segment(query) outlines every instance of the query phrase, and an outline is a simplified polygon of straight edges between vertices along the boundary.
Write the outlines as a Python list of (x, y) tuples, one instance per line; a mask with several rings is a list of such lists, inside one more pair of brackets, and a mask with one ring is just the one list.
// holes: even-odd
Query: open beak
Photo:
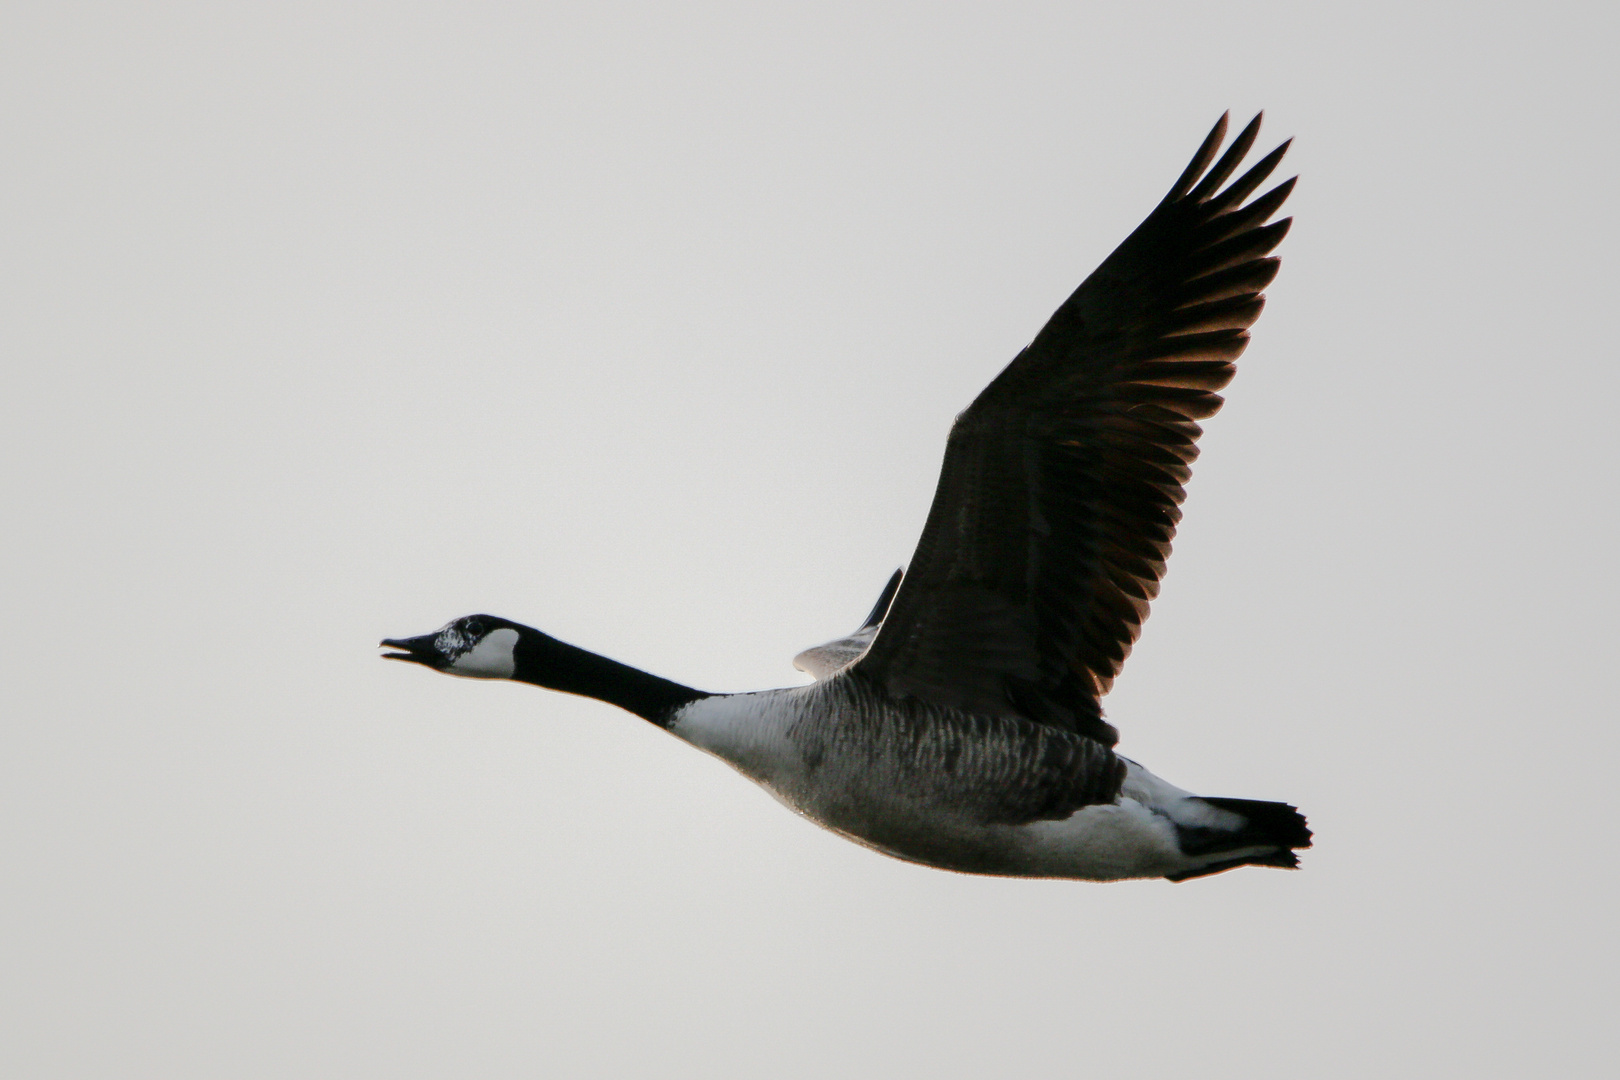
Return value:
[(396, 649), (401, 651), (384, 653), (382, 658), (419, 663), (436, 669), (441, 666), (444, 658), (434, 645), (437, 633), (402, 639), (385, 639), (380, 642), (380, 647)]

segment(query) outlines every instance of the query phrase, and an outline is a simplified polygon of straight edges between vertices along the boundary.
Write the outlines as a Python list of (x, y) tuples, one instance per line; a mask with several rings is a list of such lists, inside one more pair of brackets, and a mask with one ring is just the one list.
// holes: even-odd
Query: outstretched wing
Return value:
[(1286, 142), (1222, 190), (1255, 141), (1261, 119), (1257, 115), (1218, 160), (1228, 118), (1223, 116), (1164, 200), (1056, 312), (1040, 333), (958, 418), (951, 432), (932, 509), (904, 582), (879, 633), (854, 669), (897, 693), (987, 715), (1020, 715), (1113, 744), (1116, 734), (1101, 718), (1098, 700), (1112, 685), (1158, 590), (1204, 419), (1216, 410), (1264, 302), (1260, 292), (1276, 275), (1279, 260), (1267, 256), (1286, 234), (1290, 219), (1265, 224), (1293, 188), (1290, 179), (1244, 206), (1286, 152)]
[(866, 651), (875, 637), (902, 580), (903, 570), (896, 569), (870, 613), (859, 628), (848, 636), (803, 651), (793, 659), (794, 667), (813, 676), (814, 680), (821, 681), (859, 659)]

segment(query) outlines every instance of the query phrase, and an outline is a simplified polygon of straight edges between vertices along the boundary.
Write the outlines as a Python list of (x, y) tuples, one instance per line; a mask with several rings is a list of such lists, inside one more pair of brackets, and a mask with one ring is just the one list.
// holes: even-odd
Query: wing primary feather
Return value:
[(1163, 407), (1174, 411), (1186, 419), (1197, 421), (1206, 419), (1218, 412), (1223, 402), (1219, 396), (1204, 391), (1165, 386), (1147, 385), (1132, 383), (1120, 388), (1119, 397), (1130, 400), (1152, 400)]
[[(1146, 363), (1155, 361), (1163, 371), (1171, 364), (1215, 360), (1229, 361), (1238, 358), (1246, 347), (1249, 337), (1245, 328), (1182, 333), (1144, 344), (1131, 358)], [(1142, 381), (1134, 373), (1128, 377), (1133, 382)]]
[(1268, 257), (1229, 269), (1206, 274), (1184, 284), (1172, 297), (1176, 310), (1181, 311), (1194, 304), (1208, 303), (1233, 297), (1257, 295), (1273, 281), (1280, 267), (1280, 258)]
[(1209, 165), (1224, 138), (1230, 114), (1226, 111), (1213, 127), (1194, 157), (1163, 200), (1164, 203), (1173, 203), (1184, 197)]
[[(1202, 360), (1187, 362), (1178, 360), (1173, 362), (1153, 361), (1151, 367), (1133, 379), (1134, 383), (1144, 385), (1218, 391), (1228, 385), (1235, 373), (1235, 368), (1228, 360)], [(1241, 353), (1241, 347), (1236, 351)]]
[(1219, 215), (1239, 205), (1270, 176), (1291, 145), (1292, 139), (1288, 139), (1265, 156), (1222, 193), (1206, 204), (1205, 208), (1211, 215)]
[(1178, 308), (1167, 320), (1166, 336), (1175, 337), (1219, 330), (1246, 330), (1257, 320), (1264, 306), (1265, 299), (1255, 293)]
[(1263, 111), (1256, 115), (1234, 140), (1226, 152), (1209, 172), (1186, 197), (1190, 203), (1202, 203), (1208, 200), (1232, 174), (1252, 147), (1259, 131), (1263, 115)]
[(1285, 218), (1266, 226), (1255, 229), (1205, 249), (1189, 260), (1189, 269), (1193, 282), (1205, 275), (1237, 265), (1267, 254), (1281, 242), (1291, 227), (1292, 218)]
[(1200, 243), (1206, 246), (1226, 239), (1247, 229), (1264, 223), (1282, 204), (1293, 190), (1298, 177), (1293, 177), (1281, 183), (1246, 206), (1218, 216), (1200, 229)]

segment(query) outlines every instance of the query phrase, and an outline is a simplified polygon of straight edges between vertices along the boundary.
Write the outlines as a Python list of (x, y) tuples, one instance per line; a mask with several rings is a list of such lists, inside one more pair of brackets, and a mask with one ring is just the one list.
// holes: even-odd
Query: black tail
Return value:
[(1184, 853), (1191, 855), (1210, 854), (1259, 846), (1275, 846), (1278, 850), (1266, 853), (1245, 855), (1215, 862), (1198, 868), (1165, 876), (1170, 880), (1178, 882), (1217, 873), (1240, 866), (1249, 865), (1296, 868), (1299, 860), (1292, 849), (1311, 847), (1312, 835), (1304, 817), (1292, 806), (1285, 803), (1231, 798), (1204, 797), (1201, 801), (1243, 817), (1245, 822), (1235, 831), (1177, 825), (1178, 840)]

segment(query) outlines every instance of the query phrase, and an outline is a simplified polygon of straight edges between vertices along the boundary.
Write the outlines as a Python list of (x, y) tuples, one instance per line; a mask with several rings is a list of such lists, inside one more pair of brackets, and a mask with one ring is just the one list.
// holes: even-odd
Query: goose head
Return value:
[(416, 637), (382, 640), (381, 647), (401, 650), (383, 654), (384, 658), (418, 663), (443, 673), (474, 678), (512, 678), (517, 670), (517, 648), (526, 633), (533, 636), (536, 632), (499, 617), (477, 614), (456, 619), (434, 632)]

